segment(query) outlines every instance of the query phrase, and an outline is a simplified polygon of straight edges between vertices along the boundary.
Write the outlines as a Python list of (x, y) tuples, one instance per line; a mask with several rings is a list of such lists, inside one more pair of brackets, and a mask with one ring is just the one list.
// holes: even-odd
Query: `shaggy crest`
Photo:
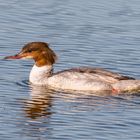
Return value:
[(33, 42), (26, 44), (22, 49), (22, 50), (20, 54), (27, 54), (27, 59), (30, 55), (35, 61), (36, 65), (40, 67), (41, 66), (46, 65), (50, 65), (54, 64), (57, 58), (56, 54), (53, 52), (54, 51), (50, 49), (48, 44), (44, 42)]

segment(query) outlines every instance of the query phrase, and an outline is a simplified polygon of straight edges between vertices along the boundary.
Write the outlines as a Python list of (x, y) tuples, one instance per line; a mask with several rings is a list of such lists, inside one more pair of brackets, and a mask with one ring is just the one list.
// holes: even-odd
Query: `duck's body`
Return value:
[[(59, 89), (68, 90), (83, 90), (87, 91), (87, 90), (91, 91), (92, 90), (96, 91), (103, 90), (111, 90), (111, 86), (106, 82), (104, 82), (99, 76), (98, 78), (98, 74), (92, 74), (85, 71), (85, 68), (79, 68), (79, 72), (78, 69), (71, 69), (62, 71), (57, 73), (53, 73), (53, 70), (51, 66), (48, 66), (38, 67), (35, 65), (34, 65), (30, 73), (29, 81), (34, 84), (37, 85), (43, 85), (48, 86)], [(113, 80), (113, 78), (109, 78), (112, 80)], [(83, 70), (81, 73), (80, 70)]]
[(48, 86), (59, 89), (67, 90), (71, 90), (97, 91), (110, 91), (114, 90), (113, 85), (114, 84), (120, 81), (124, 80), (128, 80), (133, 79), (133, 78), (120, 75), (121, 74), (114, 73), (103, 69), (95, 68), (83, 67), (79, 68), (75, 68), (62, 71), (55, 73), (53, 73), (53, 67), (51, 66), (45, 66), (39, 67), (35, 65), (34, 65), (30, 73), (29, 81), (34, 84), (44, 86), (42, 85)]
[(117, 73), (112, 72), (99, 68), (95, 68), (83, 67), (70, 69), (62, 71), (55, 73), (53, 73), (53, 65), (55, 62), (56, 56), (54, 52), (49, 48), (47, 43), (39, 42), (33, 42), (24, 46), (24, 47), (20, 53), (14, 56), (6, 57), (6, 59), (13, 58), (11, 59), (28, 58), (32, 58), (36, 61), (30, 73), (29, 80), (32, 83), (36, 85), (45, 86), (49, 86), (56, 89), (68, 90), (89, 91), (98, 92), (102, 91), (119, 92), (123, 92), (136, 90), (140, 90), (140, 80), (136, 80), (133, 78), (125, 76), (123, 76)]

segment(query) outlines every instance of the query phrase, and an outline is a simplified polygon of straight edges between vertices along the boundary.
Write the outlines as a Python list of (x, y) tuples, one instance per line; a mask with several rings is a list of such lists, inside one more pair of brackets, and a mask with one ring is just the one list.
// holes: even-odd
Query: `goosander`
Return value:
[(29, 80), (32, 84), (42, 86), (47, 86), (56, 89), (66, 90), (81, 91), (90, 91), (94, 92), (109, 91), (113, 93), (127, 92), (132, 91), (136, 91), (136, 92), (140, 90), (140, 80), (136, 80), (133, 78), (128, 76), (124, 76), (114, 72), (111, 72), (107, 70), (101, 68), (97, 68), (83, 67), (69, 69), (54, 73), (53, 72), (53, 65), (56, 61), (57, 57), (53, 50), (49, 47), (48, 43), (42, 42), (32, 42), (27, 44), (26, 44), (18, 54), (12, 56), (8, 56), (4, 58), (7, 59), (19, 59), (32, 58), (35, 62), (35, 63), (30, 73)]

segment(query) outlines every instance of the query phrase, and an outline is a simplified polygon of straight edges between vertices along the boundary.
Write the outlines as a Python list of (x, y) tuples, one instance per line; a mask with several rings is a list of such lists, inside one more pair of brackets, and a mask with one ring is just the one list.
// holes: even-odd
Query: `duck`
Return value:
[(98, 92), (103, 92), (108, 91), (111, 93), (122, 93), (135, 91), (136, 92), (140, 91), (140, 80), (136, 80), (135, 78), (127, 76), (122, 75), (118, 73), (107, 70), (102, 68), (88, 67), (75, 67), (73, 68), (60, 71), (54, 73), (53, 68), (54, 65), (58, 57), (57, 56), (54, 51), (50, 48), (49, 44), (45, 42), (30, 42), (26, 44), (25, 44), (21, 50), (20, 52), (15, 55), (8, 56), (3, 59), (32, 59), (34, 60), (34, 64), (29, 75), (29, 82), (34, 85), (39, 86), (45, 86), (50, 87), (54, 89), (64, 90), (77, 91), (82, 91), (87, 92), (85, 91)]

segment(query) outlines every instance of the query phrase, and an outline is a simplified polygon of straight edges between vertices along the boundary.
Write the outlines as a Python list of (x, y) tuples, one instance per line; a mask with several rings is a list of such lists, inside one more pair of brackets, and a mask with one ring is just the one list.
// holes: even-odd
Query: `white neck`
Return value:
[(48, 77), (52, 75), (53, 70), (53, 66), (51, 65), (52, 66), (48, 65), (47, 65), (40, 67), (39, 67), (35, 65), (34, 65), (30, 73), (29, 80), (31, 83), (41, 85), (47, 84), (47, 81)]

